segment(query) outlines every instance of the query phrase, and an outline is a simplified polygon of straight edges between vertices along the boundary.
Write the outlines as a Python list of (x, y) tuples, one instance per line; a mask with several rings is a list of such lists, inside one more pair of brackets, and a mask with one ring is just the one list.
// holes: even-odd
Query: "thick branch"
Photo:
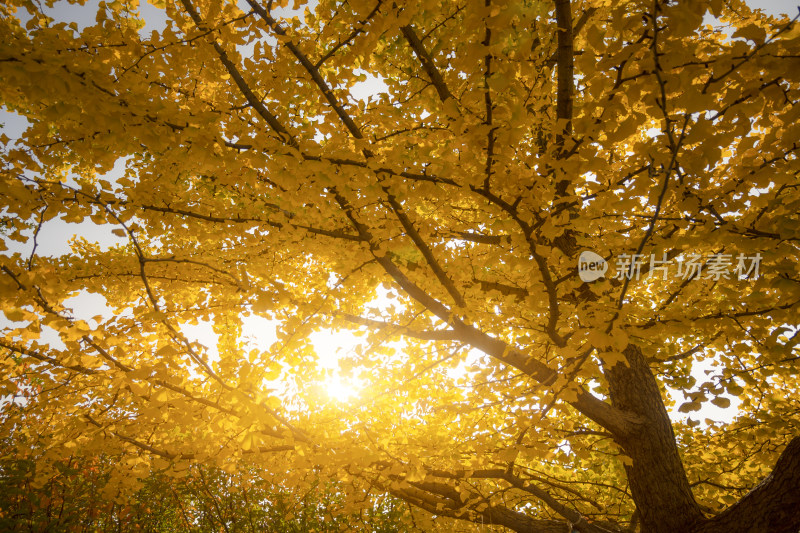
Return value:
[(745, 533), (749, 532), (796, 533), (800, 530), (800, 436), (795, 436), (778, 459), (770, 475), (738, 502), (697, 530), (697, 533)]
[[(345, 110), (333, 93), (330, 87), (324, 79), (318, 69), (300, 49), (290, 40), (284, 40), (285, 45), (309, 74), (314, 82), (352, 136), (357, 139), (362, 139), (363, 136), (359, 128)], [(283, 38), (288, 38), (287, 34), (285, 30), (260, 3), (253, 0), (246, 0), (252, 9), (265, 21), (272, 31)]]
[[(247, 101), (268, 124), (272, 130), (276, 132), (281, 138), (285, 142), (291, 146), (297, 148), (298, 146), (297, 141), (271, 112), (266, 108), (261, 99), (257, 97), (244, 79), (238, 68), (230, 59), (224, 49), (215, 38), (211, 43), (225, 68)], [(189, 0), (180, 0), (183, 6), (197, 27), (202, 31), (208, 31), (198, 13), (194, 8)]]
[(607, 529), (589, 523), (578, 511), (567, 506), (558, 501), (546, 491), (533, 484), (525, 482), (508, 473), (503, 478), (513, 486), (531, 494), (545, 503), (546, 505), (571, 522), (572, 527), (581, 533), (608, 533)]
[[(505, 364), (516, 368), (537, 381), (549, 386), (556, 380), (558, 373), (536, 358), (522, 353), (500, 339), (491, 336), (459, 319), (450, 309), (407, 277), (395, 263), (375, 246), (369, 228), (358, 220), (351, 205), (339, 192), (332, 190), (335, 199), (347, 216), (363, 241), (369, 243), (374, 257), (388, 275), (411, 297), (444, 322), (450, 324), (457, 339), (462, 342), (480, 350)], [(622, 436), (634, 430), (639, 420), (636, 416), (617, 409), (580, 387), (576, 399), (570, 403), (582, 413), (612, 433)]]
[[(567, 135), (571, 132), (572, 102), (574, 69), (573, 48), (573, 32), (571, 6), (570, 0), (555, 0), (555, 11), (558, 28), (557, 43), (557, 92), (556, 113), (558, 119), (567, 121), (562, 132)], [(563, 137), (559, 137), (558, 145), (563, 145)]]
[(463, 297), (455, 286), (453, 282), (447, 275), (434, 256), (432, 251), (416, 229), (401, 205), (392, 194), (387, 191), (388, 197), (388, 201), (407, 234), (421, 253), (439, 281), (460, 308), (467, 306)]
[(406, 25), (401, 28), (401, 31), (417, 57), (437, 92), (441, 101), (444, 102), (453, 96), (445, 83), (443, 78), (424, 46), (422, 42), (416, 34), (412, 26)]
[(505, 526), (513, 531), (521, 533), (569, 533), (570, 529), (566, 523), (562, 521), (533, 518), (521, 512), (498, 506), (488, 506), (481, 511), (474, 510), (463, 507), (460, 499), (456, 494), (453, 499), (430, 490), (438, 487), (427, 486), (426, 490), (413, 486), (409, 486), (401, 489), (390, 487), (389, 491), (395, 495), (433, 514), (457, 519)]

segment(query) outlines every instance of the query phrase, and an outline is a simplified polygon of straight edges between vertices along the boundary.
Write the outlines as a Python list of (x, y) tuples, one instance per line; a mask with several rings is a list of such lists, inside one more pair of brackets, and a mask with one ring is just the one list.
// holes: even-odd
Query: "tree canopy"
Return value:
[[(139, 487), (152, 470), (178, 479), (198, 464), (235, 473), (245, 461), (277, 487), (300, 491), (311, 473), (342, 488), (342, 513), (354, 512), (373, 494), (389, 494), (414, 508), (418, 528), (431, 521), (539, 532), (786, 532), (800, 531), (800, 382), (798, 378), (800, 195), (800, 22), (765, 15), (740, 0), (549, 0), (444, 2), (363, 0), (300, 2), (190, 0), (152, 1), (167, 23), (150, 32), (135, 0), (100, 2), (95, 23), (82, 28), (52, 19), (38, 2), (6, 0), (0, 8), (0, 103), (30, 123), (19, 139), (3, 138), (0, 171), (3, 242), (28, 242), (27, 250), (0, 254), (0, 305), (7, 320), (0, 338), (3, 437), (23, 456), (37, 450), (33, 486), (48, 484), (67, 456), (118, 456), (109, 478), (119, 486)], [(313, 334), (350, 330), (359, 340), (337, 360), (342, 377), (361, 383), (357, 396), (336, 402), (322, 390), (332, 371), (321, 365)], [(69, 254), (52, 257), (36, 245), (42, 226), (86, 221), (106, 228), (119, 238), (112, 246), (76, 239)], [(243, 324), (255, 316), (276, 330), (276, 342), (263, 348), (245, 337)], [(103, 298), (111, 312), (83, 318), (68, 303), (76, 294)], [(209, 324), (218, 342), (202, 344), (185, 333), (190, 324)], [(700, 419), (708, 404), (729, 410), (730, 420)]]

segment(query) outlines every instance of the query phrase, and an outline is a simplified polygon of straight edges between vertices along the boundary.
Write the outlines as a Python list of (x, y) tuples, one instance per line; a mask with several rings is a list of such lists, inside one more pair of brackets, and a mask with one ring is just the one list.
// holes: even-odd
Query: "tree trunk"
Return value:
[(625, 466), (633, 499), (641, 513), (642, 532), (651, 533), (675, 533), (692, 531), (703, 522), (704, 518), (692, 494), (679, 453), (671, 423), (655, 379), (640, 349), (630, 344), (624, 351), (629, 366), (620, 363), (604, 371), (609, 384), (610, 398), (614, 407), (637, 414), (643, 421), (636, 428), (624, 435), (615, 435), (617, 442), (632, 460), (632, 465)]

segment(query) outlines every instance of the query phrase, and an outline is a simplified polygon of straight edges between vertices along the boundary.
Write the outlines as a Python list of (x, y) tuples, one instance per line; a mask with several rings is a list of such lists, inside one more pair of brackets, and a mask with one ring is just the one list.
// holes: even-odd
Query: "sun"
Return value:
[(361, 389), (360, 384), (356, 382), (357, 380), (345, 378), (337, 374), (335, 374), (321, 382), (321, 386), (329, 398), (341, 402), (346, 402), (358, 396)]
[[(365, 381), (358, 378), (341, 375), (340, 362), (343, 356), (353, 351), (360, 339), (348, 331), (321, 330), (310, 335), (316, 357), (316, 363), (319, 373), (306, 383), (312, 387), (313, 394), (325, 397), (332, 401), (343, 403), (357, 398), (366, 385)], [(253, 315), (247, 315), (242, 318), (242, 336), (249, 347), (268, 352), (277, 340), (276, 329), (278, 325), (276, 321)], [(269, 382), (270, 387), (287, 391), (284, 384), (279, 381)]]

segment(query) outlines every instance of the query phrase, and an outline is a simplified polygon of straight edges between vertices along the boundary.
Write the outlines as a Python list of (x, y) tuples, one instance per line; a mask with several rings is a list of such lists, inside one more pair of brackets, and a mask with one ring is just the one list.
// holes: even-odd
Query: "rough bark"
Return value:
[(552, 520), (532, 519), (523, 513), (502, 507), (493, 507), (487, 509), (482, 513), (486, 524), (491, 524), (502, 525), (518, 533), (570, 533), (570, 528), (566, 522), (557, 520)]
[(738, 502), (716, 517), (697, 529), (697, 533), (800, 533), (800, 435), (791, 441), (777, 461), (771, 474)]
[(671, 533), (692, 531), (703, 522), (703, 515), (692, 494), (678, 450), (673, 430), (656, 381), (643, 355), (638, 347), (630, 345), (624, 350), (628, 365), (620, 363), (606, 370), (612, 404), (616, 408), (635, 413), (643, 420), (635, 430), (623, 435), (614, 436), (624, 451), (632, 460), (632, 464), (625, 466), (632, 496), (641, 514), (642, 531), (649, 533)]

